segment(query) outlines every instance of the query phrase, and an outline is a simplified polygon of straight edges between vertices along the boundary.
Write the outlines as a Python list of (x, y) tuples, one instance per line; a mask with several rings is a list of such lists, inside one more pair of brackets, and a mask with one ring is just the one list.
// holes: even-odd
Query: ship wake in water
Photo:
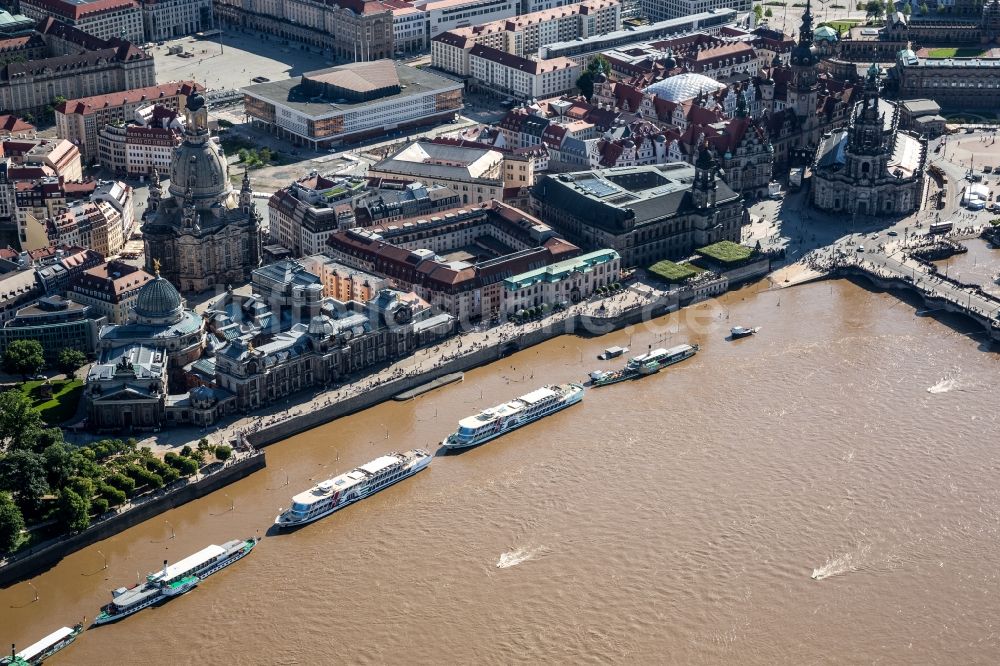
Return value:
[(814, 580), (823, 580), (827, 578), (857, 571), (861, 566), (863, 560), (870, 550), (870, 546), (866, 545), (855, 552), (846, 553), (837, 557), (829, 558), (825, 564), (818, 568), (813, 569), (811, 577)]
[(515, 566), (532, 558), (540, 552), (540, 548), (530, 549), (532, 548), (520, 548), (507, 552), (501, 554), (496, 564), (497, 568), (507, 568)]
[(949, 392), (957, 387), (957, 381), (954, 379), (943, 379), (934, 385), (926, 389), (928, 393), (937, 394)]

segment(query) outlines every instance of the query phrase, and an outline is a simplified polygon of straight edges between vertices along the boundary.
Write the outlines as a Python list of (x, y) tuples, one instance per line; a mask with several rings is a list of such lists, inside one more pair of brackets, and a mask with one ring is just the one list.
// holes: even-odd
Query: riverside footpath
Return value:
[(540, 320), (519, 324), (508, 322), (493, 326), (474, 326), (437, 345), (420, 349), (411, 355), (387, 364), (362, 377), (333, 386), (304, 390), (248, 414), (227, 416), (214, 426), (175, 428), (154, 434), (138, 442), (161, 454), (188, 445), (194, 446), (200, 438), (206, 438), (213, 444), (249, 442), (254, 447), (266, 446), (289, 436), (372, 406), (446, 375), (471, 369), (558, 336), (568, 334), (598, 336), (627, 326), (646, 322), (687, 305), (725, 292), (732, 285), (767, 274), (770, 262), (765, 258), (724, 275), (698, 280), (687, 286), (667, 288), (660, 284), (629, 280), (621, 292), (575, 304), (560, 312), (552, 312)]
[(640, 324), (678, 309), (682, 300), (678, 291), (666, 292), (647, 286), (633, 285), (622, 293), (599, 301), (575, 306), (570, 312), (556, 313), (540, 321), (519, 325), (508, 323), (490, 329), (469, 331), (448, 343), (429, 348), (358, 384), (339, 388), (317, 396), (307, 405), (297, 406), (287, 418), (260, 421), (236, 434), (245, 438), (255, 447), (263, 447), (344, 416), (366, 409), (446, 375), (467, 371), (562, 335), (598, 336), (632, 325)]
[(195, 447), (202, 437), (214, 444), (229, 444), (237, 448), (245, 441), (254, 447), (265, 446), (288, 436), (369, 407), (446, 375), (483, 365), (514, 352), (563, 334), (598, 335), (655, 318), (703, 297), (699, 289), (668, 289), (633, 281), (619, 293), (576, 304), (561, 312), (554, 312), (540, 320), (519, 324), (509, 322), (490, 327), (482, 325), (473, 327), (436, 345), (417, 350), (414, 354), (384, 365), (361, 377), (340, 384), (300, 391), (272, 404), (241, 415), (229, 415), (210, 427), (178, 427), (151, 434), (138, 441), (138, 445), (148, 447), (160, 456), (188, 445)]

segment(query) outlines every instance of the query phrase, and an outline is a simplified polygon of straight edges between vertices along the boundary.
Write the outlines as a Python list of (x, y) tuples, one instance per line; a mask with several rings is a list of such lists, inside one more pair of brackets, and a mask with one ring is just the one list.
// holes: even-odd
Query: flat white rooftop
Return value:
[(399, 462), (399, 459), (394, 455), (384, 455), (358, 468), (368, 473), (373, 475)]
[(175, 577), (214, 559), (226, 552), (221, 546), (213, 544), (167, 567), (164, 576), (164, 572), (159, 572), (156, 577), (159, 579), (171, 580)]
[(547, 387), (542, 387), (523, 396), (519, 399), (527, 404), (531, 405), (556, 395), (556, 393)]
[(38, 656), (47, 649), (68, 637), (73, 633), (73, 629), (67, 627), (63, 627), (19, 652), (16, 656), (26, 661), (30, 661)]

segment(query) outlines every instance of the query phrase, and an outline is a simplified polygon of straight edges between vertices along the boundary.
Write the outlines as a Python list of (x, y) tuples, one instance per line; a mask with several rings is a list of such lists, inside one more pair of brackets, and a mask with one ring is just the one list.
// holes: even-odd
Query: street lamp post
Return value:
[(174, 540), (175, 536), (175, 533), (174, 528), (171, 523), (167, 520), (164, 520), (165, 524), (170, 528), (171, 533), (169, 538)]

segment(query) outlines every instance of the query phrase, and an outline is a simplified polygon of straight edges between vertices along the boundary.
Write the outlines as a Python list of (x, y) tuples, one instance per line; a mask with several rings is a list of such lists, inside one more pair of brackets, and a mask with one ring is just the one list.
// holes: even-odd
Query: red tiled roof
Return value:
[(84, 3), (74, 3), (63, 0), (30, 0), (31, 4), (56, 16), (74, 20), (78, 20), (96, 14), (130, 8), (138, 7), (138, 3), (134, 0), (94, 0)]
[(29, 35), (25, 36), (22, 36), (0, 39), (0, 51), (13, 50), (28, 45), (35, 37), (35, 35)]
[(119, 302), (123, 295), (134, 291), (154, 278), (150, 274), (136, 267), (117, 261), (111, 261), (83, 272), (75, 281), (74, 285), (102, 293), (108, 301)]
[(75, 99), (63, 102), (56, 107), (57, 112), (65, 114), (85, 114), (95, 112), (100, 109), (145, 101), (152, 101), (171, 96), (180, 95), (186, 96), (195, 91), (204, 91), (205, 87), (191, 80), (183, 80), (120, 92)]

